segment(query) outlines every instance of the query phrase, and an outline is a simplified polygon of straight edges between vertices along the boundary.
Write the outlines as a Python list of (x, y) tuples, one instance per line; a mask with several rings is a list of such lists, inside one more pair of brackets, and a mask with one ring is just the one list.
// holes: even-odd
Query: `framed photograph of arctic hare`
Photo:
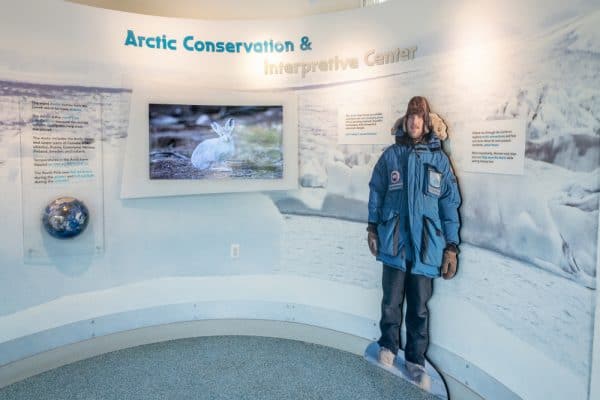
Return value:
[(283, 107), (279, 105), (235, 105), (149, 104), (149, 161), (150, 179), (191, 179), (218, 180), (226, 178), (239, 179), (261, 179), (274, 180), (283, 178)]
[(297, 188), (298, 170), (297, 103), (294, 94), (239, 92), (184, 88), (153, 88), (141, 88), (132, 92), (130, 117), (121, 191), (122, 198), (186, 195), (212, 193), (282, 190)]

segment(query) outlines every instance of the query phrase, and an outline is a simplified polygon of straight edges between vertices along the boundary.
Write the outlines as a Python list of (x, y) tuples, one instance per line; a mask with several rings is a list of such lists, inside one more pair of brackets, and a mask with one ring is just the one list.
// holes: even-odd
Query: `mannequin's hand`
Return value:
[(444, 250), (443, 259), (441, 267), (441, 274), (444, 279), (451, 279), (455, 276), (457, 268), (457, 252), (449, 249)]
[(373, 256), (377, 256), (378, 250), (378, 236), (376, 233), (372, 232), (368, 232), (368, 236), (367, 238), (369, 249), (371, 253)]

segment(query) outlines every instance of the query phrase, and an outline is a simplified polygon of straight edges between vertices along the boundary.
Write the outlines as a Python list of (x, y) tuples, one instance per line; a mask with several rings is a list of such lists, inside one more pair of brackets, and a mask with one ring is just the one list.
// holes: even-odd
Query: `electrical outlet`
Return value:
[(231, 258), (238, 258), (240, 255), (240, 245), (238, 244), (231, 244), (230, 250), (230, 254)]

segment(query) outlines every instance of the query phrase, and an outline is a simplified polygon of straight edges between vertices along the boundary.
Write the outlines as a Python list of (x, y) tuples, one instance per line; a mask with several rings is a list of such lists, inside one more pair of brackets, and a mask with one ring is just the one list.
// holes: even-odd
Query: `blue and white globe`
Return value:
[(44, 211), (42, 221), (45, 229), (53, 237), (61, 239), (66, 239), (77, 236), (83, 232), (87, 226), (89, 218), (89, 211), (83, 202), (73, 197), (59, 197), (47, 205)]

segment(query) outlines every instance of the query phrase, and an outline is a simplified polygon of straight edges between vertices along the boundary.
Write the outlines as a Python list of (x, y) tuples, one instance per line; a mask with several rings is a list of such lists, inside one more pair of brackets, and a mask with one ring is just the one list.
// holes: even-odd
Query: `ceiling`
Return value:
[(159, 0), (66, 0), (72, 2), (97, 7), (116, 10), (143, 14), (182, 18), (207, 19), (253, 19), (286, 18), (326, 13), (357, 8), (361, 7), (365, 4), (371, 4), (381, 2), (377, 0), (249, 0), (173, 0), (169, 1)]

